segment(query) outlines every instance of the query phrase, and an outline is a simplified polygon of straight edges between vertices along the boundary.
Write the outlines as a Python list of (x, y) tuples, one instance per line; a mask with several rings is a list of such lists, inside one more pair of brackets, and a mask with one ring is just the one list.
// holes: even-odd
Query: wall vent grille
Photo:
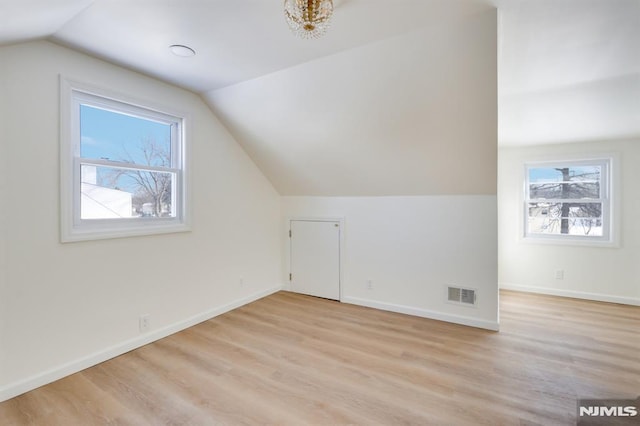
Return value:
[(456, 287), (448, 286), (448, 301), (450, 302), (462, 304), (467, 305), (475, 306), (477, 301), (476, 290), (472, 289)]

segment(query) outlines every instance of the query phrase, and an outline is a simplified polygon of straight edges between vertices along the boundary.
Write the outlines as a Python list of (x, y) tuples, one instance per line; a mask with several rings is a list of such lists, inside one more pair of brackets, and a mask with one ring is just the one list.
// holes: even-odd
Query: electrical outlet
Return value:
[(145, 315), (140, 315), (139, 320), (139, 330), (141, 333), (149, 331), (150, 327), (150, 316), (147, 314), (143, 314)]
[(373, 284), (372, 280), (367, 280), (366, 283), (366, 287), (368, 290), (372, 290), (373, 288)]
[(563, 280), (564, 278), (564, 270), (560, 269), (557, 269), (555, 273), (555, 278), (558, 280)]
[(239, 281), (239, 285), (242, 287), (244, 284), (244, 278), (242, 277), (240, 277)]

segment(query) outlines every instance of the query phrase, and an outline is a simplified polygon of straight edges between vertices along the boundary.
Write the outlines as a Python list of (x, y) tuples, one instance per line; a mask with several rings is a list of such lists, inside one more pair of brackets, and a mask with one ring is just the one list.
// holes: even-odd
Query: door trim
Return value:
[(292, 291), (291, 283), (289, 280), (289, 275), (291, 272), (291, 241), (289, 237), (289, 232), (291, 229), (291, 221), (331, 222), (338, 222), (340, 227), (339, 234), (339, 301), (342, 302), (344, 298), (344, 278), (345, 252), (345, 217), (324, 217), (302, 216), (291, 216), (286, 218), (283, 232), (284, 240), (283, 247), (285, 255), (283, 257), (283, 289), (287, 291)]

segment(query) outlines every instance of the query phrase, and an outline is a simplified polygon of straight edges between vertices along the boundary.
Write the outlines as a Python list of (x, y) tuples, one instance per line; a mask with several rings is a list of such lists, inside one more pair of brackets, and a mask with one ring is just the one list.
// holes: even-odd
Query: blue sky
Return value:
[[(551, 167), (541, 167), (537, 168), (529, 168), (529, 182), (533, 183), (556, 182), (562, 182), (563, 180), (562, 173), (555, 168)], [(576, 167), (572, 167), (570, 171), (570, 175), (578, 174), (595, 173), (599, 173), (600, 166), (580, 166)]]
[(140, 154), (140, 143), (146, 139), (153, 139), (169, 152), (171, 129), (169, 125), (113, 112), (81, 104), (81, 158), (106, 159), (117, 161), (128, 160), (130, 156), (136, 163), (145, 164)]
[(554, 168), (529, 168), (529, 181), (533, 183), (534, 182), (549, 182), (562, 181), (562, 174)]

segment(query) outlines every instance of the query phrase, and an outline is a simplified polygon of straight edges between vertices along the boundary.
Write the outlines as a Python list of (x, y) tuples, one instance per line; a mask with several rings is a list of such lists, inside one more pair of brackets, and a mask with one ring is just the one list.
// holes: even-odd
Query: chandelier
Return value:
[(302, 38), (307, 39), (317, 38), (323, 35), (328, 29), (333, 11), (333, 5), (332, 0), (284, 0), (284, 11), (285, 17), (290, 28), (294, 34)]

